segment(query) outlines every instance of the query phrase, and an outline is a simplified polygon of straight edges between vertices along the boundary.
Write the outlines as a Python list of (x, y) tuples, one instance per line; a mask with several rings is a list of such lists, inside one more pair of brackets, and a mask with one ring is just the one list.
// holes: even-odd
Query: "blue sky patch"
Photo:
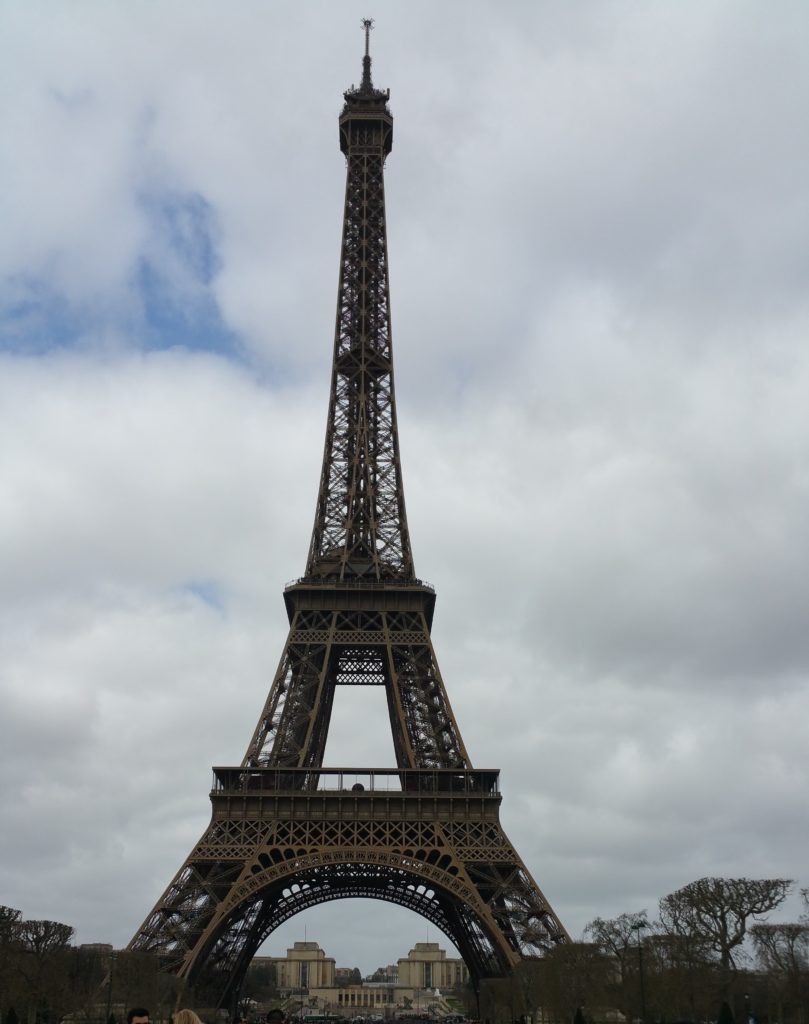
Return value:
[(206, 199), (198, 193), (159, 195), (141, 194), (140, 202), (160, 243), (168, 246), (194, 279), (203, 285), (209, 286), (221, 266), (216, 246), (218, 231), (216, 219), (213, 209)]
[(150, 350), (163, 350), (178, 346), (194, 350), (210, 351), (241, 358), (242, 351), (236, 334), (225, 326), (217, 303), (208, 289), (195, 289), (190, 292), (184, 289), (179, 296), (171, 279), (157, 264), (145, 258), (140, 261), (137, 276), (137, 285), (142, 306), (144, 322), (140, 333), (143, 347)]
[(221, 585), (215, 581), (211, 580), (198, 580), (186, 583), (182, 589), (188, 593), (194, 596), (205, 604), (219, 612), (224, 611), (224, 600)]
[[(221, 265), (217, 244), (218, 228), (214, 209), (200, 194), (141, 193), (137, 204), (148, 225), (146, 244), (135, 256), (135, 268), (127, 283), (92, 297), (70, 298), (47, 273), (15, 275), (6, 279), (0, 300), (0, 350), (34, 357), (58, 349), (104, 342), (110, 337), (127, 339), (127, 343), (144, 350), (164, 350), (180, 346), (195, 351), (213, 352), (242, 361), (246, 355), (237, 334), (225, 325), (212, 286)], [(71, 257), (81, 261), (80, 251)]]
[(143, 347), (154, 350), (180, 346), (195, 350), (211, 351), (233, 357), (241, 357), (242, 353), (236, 334), (226, 327), (210, 287), (221, 265), (217, 249), (218, 228), (214, 211), (205, 198), (196, 193), (151, 194), (143, 193), (138, 202), (150, 222), (151, 250), (139, 259), (136, 281), (144, 317)]
[(20, 275), (11, 281), (9, 289), (14, 295), (0, 306), (0, 351), (14, 352), (23, 355), (41, 355), (53, 349), (70, 346), (92, 329), (94, 319), (90, 313), (74, 307), (44, 279)]

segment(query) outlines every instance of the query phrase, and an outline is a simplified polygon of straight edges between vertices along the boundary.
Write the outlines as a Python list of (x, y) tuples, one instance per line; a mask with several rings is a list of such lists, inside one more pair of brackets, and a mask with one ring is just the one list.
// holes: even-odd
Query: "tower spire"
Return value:
[(394, 392), (383, 166), (392, 147), (393, 119), (387, 106), (390, 91), (374, 89), (370, 75), (369, 34), (373, 21), (364, 18), (366, 49), (362, 85), (345, 93), (345, 105), (339, 119), (340, 147), (348, 160), (330, 401), (322, 473), (305, 576), (310, 579), (391, 581), (415, 579), (403, 492)]
[(363, 70), (361, 86), (361, 90), (365, 92), (369, 92), (373, 90), (371, 75), (371, 62), (369, 46), (369, 42), (370, 32), (373, 27), (373, 19), (365, 18), (362, 22), (365, 34), (365, 53), (363, 59)]

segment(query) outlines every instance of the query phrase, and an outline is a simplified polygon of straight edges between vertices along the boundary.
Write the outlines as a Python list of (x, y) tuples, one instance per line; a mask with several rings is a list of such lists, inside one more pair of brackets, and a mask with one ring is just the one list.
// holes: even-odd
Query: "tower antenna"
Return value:
[(369, 36), (374, 24), (373, 19), (364, 18), (361, 23), (365, 31), (365, 53), (363, 59), (363, 69), (361, 89), (367, 92), (372, 90), (371, 69), (371, 62), (369, 46)]
[(364, 18), (361, 23), (365, 31), (365, 56), (370, 57), (369, 48), (369, 35), (370, 31), (374, 26), (374, 19)]

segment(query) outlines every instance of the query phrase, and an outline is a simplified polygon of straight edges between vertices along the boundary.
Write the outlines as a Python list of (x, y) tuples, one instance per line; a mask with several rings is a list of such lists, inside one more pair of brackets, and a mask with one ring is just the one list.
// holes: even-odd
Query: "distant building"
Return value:
[(436, 943), (416, 943), (406, 957), (393, 964), (378, 968), (369, 979), (360, 984), (353, 982), (354, 968), (336, 968), (334, 958), (327, 957), (316, 942), (296, 942), (284, 957), (254, 957), (253, 965), (271, 964), (275, 966), (277, 986), (281, 994), (306, 993), (307, 1000), (304, 1012), (333, 1012), (366, 1017), (372, 1014), (391, 1015), (396, 1008), (415, 1007), (427, 1010), (431, 1005), (438, 1011), (448, 1012), (437, 992), (447, 991), (468, 980), (468, 972), (461, 958), (452, 958)]
[(295, 942), (292, 948), (288, 948), (285, 957), (255, 957), (253, 963), (257, 965), (264, 964), (271, 964), (275, 966), (277, 988), (281, 992), (308, 990), (315, 988), (332, 988), (335, 984), (335, 960), (326, 956), (324, 952), (316, 942)]
[(390, 964), (388, 965), (379, 967), (370, 975), (365, 980), (368, 982), (382, 982), (395, 985), (398, 983), (398, 964)]
[(417, 942), (406, 958), (398, 960), (398, 982), (400, 986), (416, 989), (434, 989), (445, 990), (466, 982), (469, 976), (466, 966), (461, 958), (448, 958), (445, 950), (441, 949), (438, 943)]
[(392, 1009), (397, 1005), (398, 991), (394, 986), (366, 982), (360, 985), (351, 985), (338, 989), (318, 991), (316, 995), (326, 1008), (333, 1008), (340, 1012), (361, 1015), (372, 1013), (385, 1013), (386, 1009)]

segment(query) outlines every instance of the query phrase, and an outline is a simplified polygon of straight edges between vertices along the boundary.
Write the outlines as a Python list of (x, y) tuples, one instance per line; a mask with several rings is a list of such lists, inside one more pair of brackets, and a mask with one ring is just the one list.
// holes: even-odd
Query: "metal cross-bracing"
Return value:
[(361, 89), (347, 92), (345, 108), (340, 119), (341, 146), (348, 160), (331, 391), (322, 472), (306, 577), (325, 579), (412, 580), (414, 573), (406, 518), (396, 418), (391, 341), (387, 239), (383, 167), (392, 139), (392, 118), (387, 108), (387, 93), (372, 89), (369, 64)]
[(362, 896), (399, 904), (426, 916), (455, 943), (475, 978), (503, 975), (523, 957), (539, 955), (567, 935), (510, 843), (498, 821), (500, 797), (497, 771), (319, 769), (254, 769), (241, 767), (215, 769), (212, 822), (132, 944), (132, 949), (159, 951), (173, 971), (224, 1001), (239, 983), (259, 944), (284, 921), (305, 908), (338, 899)]
[[(215, 769), (210, 825), (130, 943), (130, 949), (157, 953), (166, 968), (193, 985), (202, 1004), (223, 1006), (236, 996), (248, 966), (259, 946), (283, 921), (309, 907), (341, 898), (368, 897), (410, 908), (436, 924), (460, 951), (474, 980), (505, 975), (522, 959), (542, 956), (550, 945), (568, 940), (567, 933), (500, 826), (498, 772), (473, 769), (450, 704), (432, 644), (434, 589), (415, 577), (404, 504), (393, 382), (383, 167), (393, 141), (388, 94), (372, 87), (367, 22), (361, 86), (347, 91), (340, 121), (340, 144), (348, 164), (332, 377), (323, 464), (306, 574), (283, 591), (290, 631), (265, 703), (240, 766)], [(396, 767), (344, 769), (324, 767), (323, 760), (337, 685), (385, 687)]]
[(252, 766), (319, 767), (322, 762), (336, 685), (377, 685), (385, 687), (397, 766), (401, 768), (468, 768), (469, 760), (444, 687), (432, 645), (429, 625), (434, 598), (432, 590), (423, 584), (396, 588), (364, 588), (313, 586), (303, 581), (288, 588), (286, 595), (291, 614), (290, 630), (279, 667), (243, 763)]

